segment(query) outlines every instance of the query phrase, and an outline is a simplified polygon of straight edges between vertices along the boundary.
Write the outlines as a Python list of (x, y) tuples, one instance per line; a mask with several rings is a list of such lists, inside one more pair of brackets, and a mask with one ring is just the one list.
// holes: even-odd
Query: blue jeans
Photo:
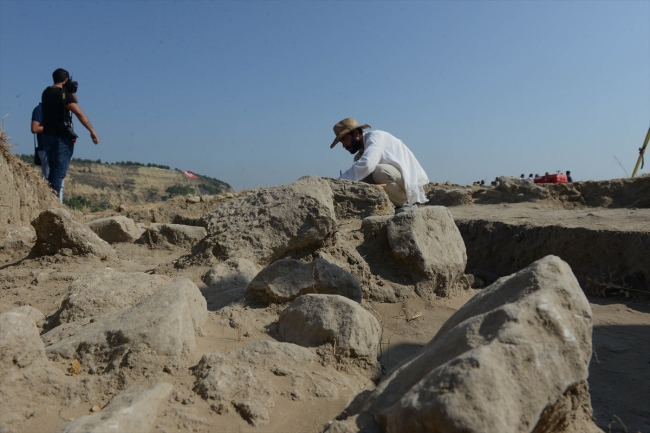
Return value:
[(67, 173), (70, 161), (72, 157), (74, 149), (74, 145), (71, 139), (48, 135), (43, 134), (43, 139), (47, 154), (47, 158), (49, 165), (49, 173), (48, 180), (52, 188), (61, 199), (63, 180)]
[(44, 179), (48, 180), (49, 174), (49, 163), (47, 157), (47, 151), (43, 148), (38, 148), (37, 150), (39, 157), (41, 160), (41, 168)]

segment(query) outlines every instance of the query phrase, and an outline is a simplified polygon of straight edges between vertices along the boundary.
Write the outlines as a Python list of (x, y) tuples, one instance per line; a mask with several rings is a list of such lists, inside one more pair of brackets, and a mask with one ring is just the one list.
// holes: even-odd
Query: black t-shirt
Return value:
[(65, 101), (63, 98), (63, 93), (62, 89), (54, 87), (47, 87), (42, 94), (43, 124), (44, 134), (63, 137), (67, 137), (65, 126), (68, 121), (70, 125), (72, 120), (70, 111), (65, 108), (65, 105), (75, 102), (72, 96), (69, 92), (65, 91)]

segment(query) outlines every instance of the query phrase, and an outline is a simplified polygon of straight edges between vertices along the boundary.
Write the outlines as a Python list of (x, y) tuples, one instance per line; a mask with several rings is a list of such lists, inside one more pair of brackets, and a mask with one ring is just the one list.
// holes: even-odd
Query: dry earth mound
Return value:
[(431, 205), (455, 206), (470, 204), (489, 204), (527, 202), (527, 201), (542, 202), (552, 206), (568, 208), (585, 207), (630, 208), (650, 208), (650, 176), (644, 176), (632, 179), (615, 179), (609, 180), (551, 184), (537, 184), (517, 178), (505, 177), (500, 177), (496, 187), (488, 186), (470, 186), (438, 183), (434, 182), (425, 186), (426, 195)]
[(0, 186), (0, 225), (3, 229), (0, 236), (7, 236), (4, 229), (13, 226), (28, 226), (30, 221), (37, 216), (40, 212), (53, 206), (58, 206), (58, 201), (46, 182), (26, 164), (19, 160), (14, 154), (9, 151), (10, 145), (4, 131), (0, 130)]

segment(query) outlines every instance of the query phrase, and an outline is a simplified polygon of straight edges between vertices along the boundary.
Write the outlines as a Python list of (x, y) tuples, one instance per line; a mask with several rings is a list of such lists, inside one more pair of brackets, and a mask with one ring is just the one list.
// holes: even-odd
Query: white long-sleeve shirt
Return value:
[(402, 141), (385, 131), (375, 130), (363, 132), (364, 152), (360, 159), (353, 164), (351, 168), (341, 174), (339, 178), (356, 181), (360, 181), (375, 171), (377, 164), (391, 164), (401, 171), (404, 181), (408, 204), (421, 203), (427, 202), (423, 187), (429, 180), (425, 172), (413, 154)]

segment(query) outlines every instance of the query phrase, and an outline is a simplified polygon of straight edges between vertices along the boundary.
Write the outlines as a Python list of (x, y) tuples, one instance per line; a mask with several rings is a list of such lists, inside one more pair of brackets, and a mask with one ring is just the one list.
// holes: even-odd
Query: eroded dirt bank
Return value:
[(500, 276), (509, 274), (549, 254), (557, 255), (567, 261), (584, 289), (596, 295), (603, 290), (610, 292), (617, 291), (617, 287), (650, 292), (650, 209), (585, 209), (572, 211), (561, 209), (547, 209), (530, 204), (502, 205), (458, 206), (450, 208), (465, 242), (468, 256), (468, 269), (487, 271)]

